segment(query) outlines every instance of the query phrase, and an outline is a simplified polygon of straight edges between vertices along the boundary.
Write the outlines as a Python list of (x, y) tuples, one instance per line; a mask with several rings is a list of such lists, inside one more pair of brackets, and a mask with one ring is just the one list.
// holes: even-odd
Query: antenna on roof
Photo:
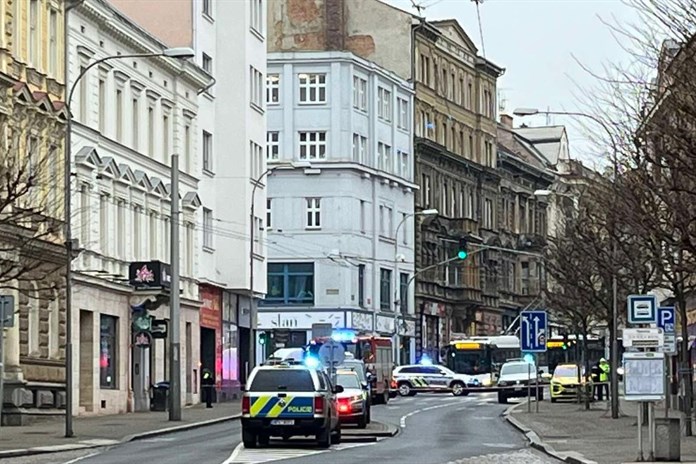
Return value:
[(426, 9), (425, 8), (422, 4), (417, 4), (415, 0), (411, 0), (412, 6), (413, 8), (417, 10), (419, 16), (423, 15), (422, 14), (422, 10)]
[(485, 59), (486, 57), (484, 39), (482, 24), (480, 11), (479, 7), (481, 3), (482, 5), (484, 0), (470, 0), (476, 4), (477, 15), (480, 35), (481, 43), (482, 54)]

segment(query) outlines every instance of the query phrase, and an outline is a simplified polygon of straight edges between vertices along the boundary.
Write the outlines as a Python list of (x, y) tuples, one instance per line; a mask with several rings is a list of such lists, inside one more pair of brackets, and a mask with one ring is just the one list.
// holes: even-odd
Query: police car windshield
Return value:
[(356, 375), (348, 374), (337, 374), (337, 384), (342, 386), (343, 388), (360, 389), (359, 381)]
[(248, 391), (275, 391), (280, 390), (298, 392), (311, 392), (315, 390), (313, 380), (309, 371), (296, 369), (272, 369), (267, 370), (258, 370)]

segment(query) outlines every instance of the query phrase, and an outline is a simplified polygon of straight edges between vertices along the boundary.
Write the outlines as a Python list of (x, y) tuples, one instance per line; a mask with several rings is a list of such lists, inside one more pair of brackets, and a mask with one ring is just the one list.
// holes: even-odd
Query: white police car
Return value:
[(479, 380), (473, 377), (465, 374), (458, 374), (444, 366), (415, 364), (416, 365), (405, 365), (397, 367), (393, 372), (393, 382), (401, 396), (413, 396), (419, 392), (450, 392), (455, 396), (465, 396), (469, 394), (469, 389), (474, 388), (479, 386)]

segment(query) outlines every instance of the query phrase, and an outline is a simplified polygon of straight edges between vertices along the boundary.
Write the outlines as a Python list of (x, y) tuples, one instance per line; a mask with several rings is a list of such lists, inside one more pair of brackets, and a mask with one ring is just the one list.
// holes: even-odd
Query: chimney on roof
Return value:
[(512, 116), (505, 114), (501, 114), (500, 117), (500, 121), (502, 125), (510, 129), (514, 128), (513, 127), (513, 122), (514, 120)]

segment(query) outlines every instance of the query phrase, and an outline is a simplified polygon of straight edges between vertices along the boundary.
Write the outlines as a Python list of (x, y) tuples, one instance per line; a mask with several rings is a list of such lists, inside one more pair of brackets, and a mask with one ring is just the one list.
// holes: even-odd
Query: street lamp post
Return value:
[(261, 182), (265, 177), (274, 171), (280, 169), (305, 168), (311, 168), (311, 163), (306, 161), (281, 163), (270, 166), (262, 173), (257, 178), (253, 179), (253, 186), (251, 195), (249, 235), (250, 235), (249, 258), (249, 282), (250, 316), (249, 323), (250, 331), (249, 338), (248, 367), (245, 374), (245, 379), (248, 378), (249, 373), (255, 364), (255, 329), (257, 313), (257, 308), (256, 301), (254, 297), (254, 277), (255, 273), (254, 250), (255, 233), (256, 229), (255, 224), (255, 193)]
[[(617, 419), (619, 416), (618, 385), (618, 378), (617, 374), (618, 364), (618, 286), (616, 269), (612, 274), (612, 312), (611, 316), (612, 320), (611, 349), (611, 408), (612, 418)], [(533, 108), (517, 108), (512, 113), (517, 116), (530, 116), (538, 114), (545, 114), (578, 117), (591, 120), (599, 125), (607, 134), (612, 145), (613, 154), (612, 159), (614, 182), (618, 176), (618, 159), (617, 146), (614, 136), (609, 128), (604, 121), (592, 115), (580, 112), (543, 111)], [(616, 245), (615, 240), (612, 240), (612, 255), (615, 260), (616, 252)]]
[[(71, 162), (72, 104), (73, 97), (78, 84), (90, 69), (107, 61), (132, 58), (167, 57), (178, 59), (187, 59), (195, 56), (193, 49), (182, 47), (166, 49), (160, 52), (155, 52), (106, 56), (91, 63), (79, 73), (70, 87), (66, 104), (68, 115), (66, 123), (64, 167), (64, 229), (66, 253), (66, 261), (65, 265), (66, 281), (65, 287), (66, 297), (66, 335), (65, 358), (66, 381), (65, 428), (65, 438), (74, 436), (72, 411), (73, 403), (73, 357), (72, 334), (72, 261), (73, 247), (71, 221)], [(69, 80), (69, 36), (68, 11), (79, 4), (75, 4), (66, 8), (64, 23), (66, 33), (65, 76), (66, 86)]]
[[(439, 214), (438, 209), (425, 209), (425, 210), (405, 215), (396, 227), (394, 241), (394, 280), (395, 284), (394, 295), (394, 342), (395, 354), (394, 361), (400, 364), (399, 334), (398, 323), (400, 305), (402, 306), (400, 291), (400, 284), (398, 263), (399, 261), (398, 251), (399, 239), (399, 231), (401, 227), (409, 218), (419, 216), (435, 216)], [(408, 287), (407, 285), (405, 298), (408, 298)]]

